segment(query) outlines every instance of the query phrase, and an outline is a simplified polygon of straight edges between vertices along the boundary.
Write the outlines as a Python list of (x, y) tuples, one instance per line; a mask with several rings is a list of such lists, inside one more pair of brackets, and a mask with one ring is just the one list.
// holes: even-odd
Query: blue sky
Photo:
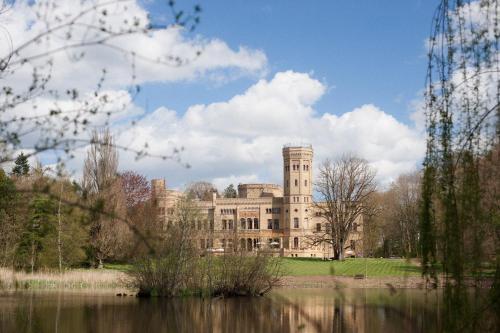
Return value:
[[(388, 184), (401, 174), (419, 169), (425, 152), (425, 134), (422, 127), (422, 110), (416, 107), (421, 100), (426, 70), (425, 41), (429, 34), (432, 16), (438, 1), (368, 1), (270, 1), (216, 0), (202, 2), (201, 22), (192, 34), (170, 25), (172, 17), (166, 0), (131, 0), (110, 5), (108, 17), (118, 29), (127, 18), (138, 17), (143, 24), (152, 23), (160, 28), (146, 35), (136, 34), (113, 40), (115, 46), (154, 60), (170, 55), (191, 59), (198, 49), (204, 49), (199, 57), (179, 68), (138, 58), (135, 64), (135, 82), (142, 86), (141, 94), (133, 100), (127, 90), (131, 83), (131, 53), (117, 53), (115, 49), (97, 45), (85, 49), (85, 56), (77, 61), (62, 52), (53, 56), (54, 69), (49, 86), (63, 94), (69, 88), (80, 90), (81, 104), (91, 100), (102, 69), (106, 68), (106, 79), (103, 86), (113, 102), (106, 108), (122, 110), (113, 115), (111, 129), (119, 146), (140, 150), (148, 143), (148, 153), (165, 156), (175, 148), (185, 147), (180, 158), (193, 167), (188, 169), (176, 162), (147, 158), (137, 162), (131, 154), (120, 151), (120, 170), (136, 170), (149, 178), (165, 178), (170, 186), (181, 188), (192, 181), (203, 180), (212, 182), (221, 189), (231, 183), (282, 182), (281, 147), (288, 142), (307, 142), (314, 146), (316, 168), (325, 158), (334, 159), (346, 153), (352, 153), (367, 160), (376, 171), (379, 184)], [(19, 44), (47, 28), (36, 16), (36, 5), (47, 0), (19, 0), (6, 15), (5, 26)], [(63, 0), (49, 15), (48, 20), (74, 16), (79, 9), (104, 0)], [(80, 175), (87, 147), (82, 147), (67, 165), (76, 178)], [(49, 96), (40, 96), (38, 112), (50, 109), (55, 101)], [(13, 83), (27, 82), (26, 72), (20, 71), (10, 79)], [(190, 10), (197, 1), (179, 1), (178, 8)], [(95, 15), (81, 17), (82, 25), (95, 23)], [(98, 127), (105, 124), (98, 114), (91, 122)], [(64, 46), (64, 40), (53, 39), (51, 48)], [(71, 31), (77, 37), (86, 38), (86, 31)], [(136, 126), (128, 126), (131, 119), (140, 119)], [(76, 107), (72, 101), (65, 101), (66, 108)], [(41, 157), (44, 164), (54, 163), (52, 159)], [(30, 108), (15, 112), (34, 112)], [(30, 141), (22, 148), (29, 149)]]
[[(347, 1), (218, 1), (201, 2), (203, 12), (200, 24), (194, 33), (205, 37), (223, 39), (232, 49), (242, 45), (265, 52), (268, 59), (268, 78), (278, 72), (288, 70), (309, 73), (329, 87), (326, 93), (314, 107), (318, 113), (328, 112), (340, 115), (362, 104), (370, 103), (374, 104), (404, 123), (410, 123), (409, 115), (413, 110), (411, 102), (416, 99), (424, 84), (426, 65), (424, 42), (430, 31), (431, 18), (438, 1), (365, 0)], [(255, 83), (256, 77), (243, 77), (224, 84), (215, 84), (202, 80), (164, 84), (146, 84), (138, 102), (152, 110), (162, 105), (182, 112), (195, 103), (209, 103), (226, 100)], [(153, 21), (158, 23), (171, 22), (166, 1), (144, 1), (143, 5), (150, 12)], [(191, 8), (192, 4), (200, 2), (178, 1), (179, 8)]]

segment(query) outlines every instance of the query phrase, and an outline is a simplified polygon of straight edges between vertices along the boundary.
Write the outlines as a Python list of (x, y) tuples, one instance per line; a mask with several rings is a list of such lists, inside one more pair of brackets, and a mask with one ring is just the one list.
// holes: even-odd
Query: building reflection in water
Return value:
[(394, 295), (385, 289), (374, 290), (360, 289), (333, 290), (329, 289), (285, 289), (277, 291), (266, 297), (217, 299), (205, 300), (197, 298), (161, 299), (142, 299), (131, 297), (73, 295), (67, 294), (29, 294), (0, 296), (0, 332), (7, 332), (146, 332), (406, 332), (430, 332), (439, 330), (438, 314), (440, 300), (436, 292), (428, 293), (418, 290), (397, 291)]

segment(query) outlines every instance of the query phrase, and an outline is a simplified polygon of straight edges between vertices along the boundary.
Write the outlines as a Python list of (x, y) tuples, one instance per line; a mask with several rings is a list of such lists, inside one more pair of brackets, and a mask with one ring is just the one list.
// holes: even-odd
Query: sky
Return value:
[[(120, 20), (130, 14), (164, 27), (147, 36), (126, 37), (117, 41), (119, 46), (135, 48), (153, 58), (167, 54), (180, 54), (189, 60), (185, 66), (168, 66), (136, 61), (136, 80), (143, 88), (134, 100), (126, 89), (129, 83), (130, 60), (107, 49), (90, 49), (83, 60), (75, 61), (66, 55), (56, 55), (54, 61), (59, 64), (50, 84), (58, 90), (73, 86), (83, 92), (92, 90), (98, 80), (94, 69), (107, 68), (106, 92), (120, 105), (125, 101), (127, 106), (110, 124), (119, 145), (139, 149), (147, 142), (149, 153), (163, 155), (176, 148), (183, 148), (180, 156), (182, 163), (151, 158), (136, 160), (128, 152), (120, 152), (120, 170), (137, 170), (148, 178), (165, 178), (169, 187), (180, 188), (196, 180), (211, 181), (221, 190), (230, 183), (261, 182), (282, 183), (281, 147), (287, 143), (312, 143), (315, 152), (314, 163), (316, 168), (325, 159), (338, 157), (345, 153), (353, 153), (367, 160), (376, 171), (379, 184), (385, 187), (399, 175), (419, 169), (425, 150), (425, 138), (420, 108), (426, 68), (425, 40), (429, 36), (432, 15), (439, 1), (362, 0), (352, 1), (270, 1), (216, 0), (202, 2), (201, 21), (193, 33), (171, 26), (172, 16), (165, 1), (130, 0), (127, 13), (121, 13), (118, 7), (110, 8), (111, 17)], [(4, 17), (4, 25), (17, 43), (44, 28), (34, 21), (33, 8), (39, 1), (18, 1)], [(81, 173), (86, 147), (82, 147), (67, 164), (76, 179)], [(70, 12), (81, 3), (77, 0), (63, 0), (55, 11)], [(13, 85), (26, 81), (29, 73), (22, 72), (12, 78)], [(189, 10), (196, 2), (179, 0), (177, 7)], [(45, 164), (53, 163), (53, 158), (46, 154), (39, 157)], [(39, 103), (50, 105), (54, 101), (43, 95)], [(138, 120), (137, 125), (129, 127), (130, 119)], [(200, 57), (194, 56), (197, 50), (202, 50)], [(31, 112), (21, 108), (15, 112)], [(69, 108), (74, 101), (65, 101)]]

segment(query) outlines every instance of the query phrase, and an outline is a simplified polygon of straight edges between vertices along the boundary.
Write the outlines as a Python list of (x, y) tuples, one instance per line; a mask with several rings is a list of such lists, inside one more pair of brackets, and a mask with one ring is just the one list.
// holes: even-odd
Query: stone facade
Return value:
[[(203, 236), (198, 240), (201, 248), (218, 253), (236, 248), (245, 249), (249, 251), (266, 250), (281, 256), (298, 257), (316, 257), (323, 258), (332, 256), (329, 244), (311, 245), (311, 238), (324, 227), (324, 218), (314, 209), (312, 192), (313, 188), (313, 150), (311, 146), (289, 146), (283, 147), (283, 187), (273, 184), (239, 184), (237, 198), (217, 198), (214, 192), (211, 201), (198, 201), (197, 203), (204, 217), (202, 221), (198, 221), (197, 226)], [(165, 180), (152, 180), (152, 191), (159, 208), (160, 216), (166, 223), (181, 192), (166, 188)], [(357, 221), (355, 230), (345, 244), (346, 256), (362, 256), (362, 217)]]

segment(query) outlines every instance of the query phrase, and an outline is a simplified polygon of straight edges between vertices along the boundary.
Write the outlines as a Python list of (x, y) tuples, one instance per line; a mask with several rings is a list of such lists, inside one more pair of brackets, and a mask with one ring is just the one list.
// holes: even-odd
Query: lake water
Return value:
[(0, 296), (0, 332), (68, 332), (72, 333), (89, 332), (243, 332), (402, 332), (438, 332), (438, 316), (441, 300), (436, 291), (427, 293), (420, 290), (348, 289), (337, 291), (330, 289), (280, 289), (264, 297), (203, 300), (198, 298), (160, 299), (145, 299), (133, 297), (103, 296), (93, 296), (82, 294), (58, 293), (26, 293)]

